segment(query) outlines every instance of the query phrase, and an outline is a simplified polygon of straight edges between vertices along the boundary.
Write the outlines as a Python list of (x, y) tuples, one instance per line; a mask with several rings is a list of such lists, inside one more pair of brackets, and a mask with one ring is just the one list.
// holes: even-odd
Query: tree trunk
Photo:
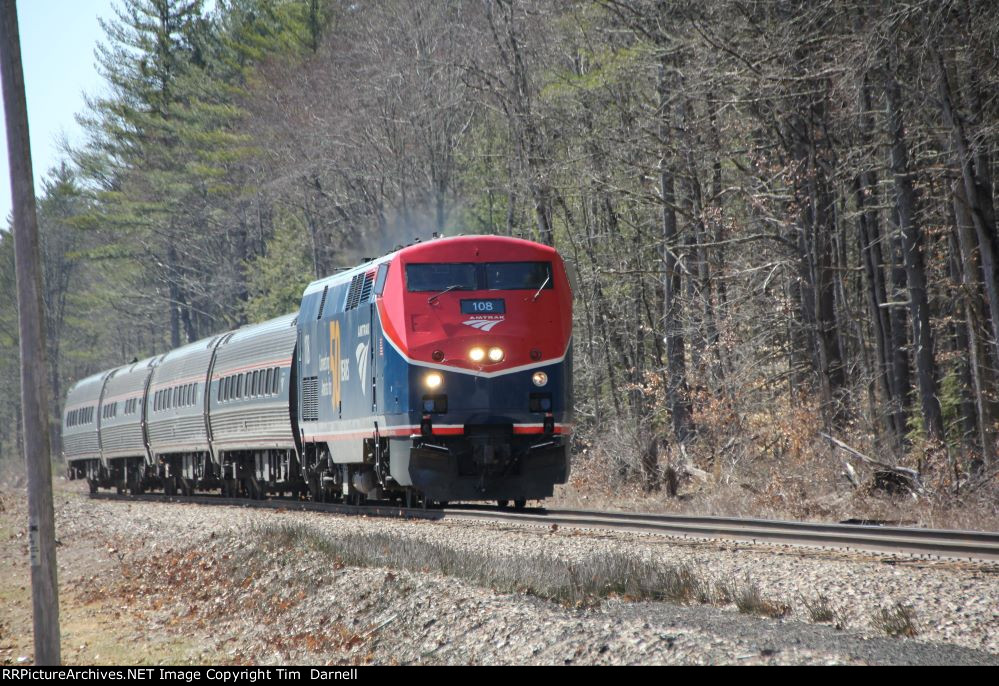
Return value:
[[(894, 377), (897, 372), (896, 357), (907, 361), (902, 346), (894, 347), (897, 343), (893, 337), (892, 310), (885, 304), (889, 302), (884, 270), (885, 261), (882, 246), (882, 239), (879, 213), (876, 208), (879, 204), (878, 178), (874, 171), (868, 169), (861, 172), (855, 179), (854, 184), (858, 214), (860, 250), (867, 280), (867, 293), (878, 359), (877, 374), (885, 404), (888, 408), (887, 423), (896, 440), (896, 448), (902, 449), (907, 426), (905, 395), (908, 383), (906, 370), (904, 387), (900, 388)], [(870, 88), (865, 74), (860, 90), (859, 104), (861, 113), (861, 134), (864, 145), (869, 146), (873, 137), (874, 124), (871, 118)]]
[(985, 289), (991, 320), (991, 332), (994, 349), (993, 359), (999, 363), (999, 244), (992, 196), (993, 192), (988, 158), (984, 153), (977, 156), (972, 154), (960, 115), (955, 111), (946, 69), (942, 56), (937, 54), (939, 75), (938, 82), (939, 98), (945, 119), (951, 130), (955, 156), (960, 170), (964, 188), (961, 196), (954, 196), (965, 202), (976, 233)]
[(833, 262), (833, 234), (835, 230), (835, 221), (833, 211), (833, 198), (824, 175), (813, 160), (814, 187), (811, 204), (814, 245), (815, 290), (817, 347), (823, 378), (828, 382), (830, 399), (835, 403), (833, 417), (837, 425), (845, 419), (844, 393), (845, 379), (835, 306), (835, 274)]
[(819, 162), (817, 145), (811, 132), (812, 124), (799, 118), (789, 125), (793, 137), (792, 150), (802, 181), (796, 185), (795, 196), (800, 208), (797, 242), (799, 257), (801, 316), (810, 344), (812, 366), (818, 377), (826, 404), (833, 409), (829, 420), (841, 425), (846, 417), (843, 399), (845, 377), (837, 329), (832, 237), (835, 230), (832, 196), (826, 176)]
[(925, 271), (921, 245), (922, 239), (920, 230), (916, 223), (916, 200), (909, 165), (901, 109), (901, 95), (899, 85), (893, 76), (889, 75), (885, 89), (888, 106), (888, 120), (891, 143), (891, 164), (896, 192), (896, 202), (909, 295), (918, 386), (923, 417), (927, 434), (932, 440), (944, 440), (943, 420), (938, 395), (938, 376), (934, 354)]
[(865, 196), (871, 190), (866, 178), (870, 172), (866, 172), (855, 180), (855, 191), (858, 210), (858, 246), (866, 277), (866, 290), (876, 351), (877, 361), (875, 372), (886, 405), (891, 409), (886, 418), (888, 427), (897, 440), (904, 434), (904, 425), (899, 424), (892, 384), (890, 379), (891, 367), (889, 360), (889, 351), (891, 346), (889, 318), (887, 308), (883, 306), (887, 301), (881, 262), (881, 257), (876, 212), (867, 210)]
[(181, 327), (179, 305), (180, 296), (177, 275), (177, 265), (178, 257), (173, 243), (171, 241), (167, 251), (167, 270), (169, 301), (171, 349), (175, 349), (181, 346), (181, 336), (180, 331)]
[(954, 220), (960, 253), (961, 271), (961, 283), (968, 338), (969, 366), (974, 394), (983, 459), (987, 465), (995, 461), (995, 444), (994, 425), (997, 415), (995, 399), (996, 383), (994, 371), (989, 361), (987, 338), (989, 329), (978, 277), (981, 273), (980, 269), (975, 232), (966, 201), (962, 197), (964, 190), (962, 182), (956, 182), (953, 187), (953, 198)]
[(668, 144), (671, 140), (670, 93), (667, 77), (667, 66), (664, 58), (659, 70), (660, 139), (663, 149), (660, 174), (660, 187), (662, 199), (662, 242), (661, 257), (663, 265), (664, 323), (667, 363), (666, 387), (675, 438), (680, 443), (685, 443), (692, 436), (693, 428), (686, 376), (685, 357), (685, 342), (682, 329), (681, 273), (676, 252), (679, 240), (675, 204), (675, 185)]
[(902, 257), (903, 253), (901, 234), (898, 229), (897, 211), (893, 207), (892, 214), (894, 225), (888, 245), (890, 263), (888, 267), (891, 283), (891, 291), (888, 299), (892, 305), (887, 308), (889, 313), (891, 344), (890, 358), (892, 363), (891, 381), (893, 386), (894, 412), (902, 418), (905, 432), (907, 433), (910, 408), (911, 376), (911, 365), (908, 352), (909, 343), (908, 308), (903, 304), (908, 298), (908, 284)]
[[(976, 403), (972, 395), (973, 382), (971, 366), (976, 362), (971, 346), (968, 329), (965, 324), (969, 319), (965, 299), (956, 291), (951, 303), (952, 309), (950, 326), (960, 385), (961, 442), (965, 445), (974, 444), (977, 431), (977, 420)], [(962, 281), (961, 254), (955, 230), (949, 237), (949, 254), (948, 265), (952, 282), (959, 292)]]

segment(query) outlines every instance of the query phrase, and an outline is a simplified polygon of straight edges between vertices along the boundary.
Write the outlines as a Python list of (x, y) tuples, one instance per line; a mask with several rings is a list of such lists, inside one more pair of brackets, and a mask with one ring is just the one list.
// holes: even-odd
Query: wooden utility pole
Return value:
[(55, 665), (60, 663), (60, 638), (57, 575), (48, 424), (47, 371), (37, 222), (16, 4), (15, 0), (0, 0), (0, 65), (5, 112), (14, 220), (15, 257), (19, 321), (23, 434), (28, 476), (29, 532), (28, 536), (31, 570), (34, 629), (35, 665)]

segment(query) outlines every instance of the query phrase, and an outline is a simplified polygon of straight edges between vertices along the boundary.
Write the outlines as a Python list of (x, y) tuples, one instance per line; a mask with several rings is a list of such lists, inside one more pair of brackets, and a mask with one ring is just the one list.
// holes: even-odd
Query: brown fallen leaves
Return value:
[[(270, 655), (275, 654), (288, 661), (318, 660), (335, 664), (364, 664), (374, 659), (373, 653), (362, 649), (374, 637), (370, 627), (350, 627), (339, 621), (324, 623), (318, 630), (304, 631), (294, 627), (293, 616), (297, 607), (310, 599), (306, 588), (296, 588), (296, 582), (274, 583), (274, 565), (279, 563), (274, 555), (266, 553), (237, 560), (225, 548), (226, 542), (213, 539), (207, 546), (178, 551), (173, 549), (150, 555), (129, 555), (122, 545), (109, 545), (106, 553), (119, 563), (113, 573), (83, 577), (76, 582), (77, 598), (84, 603), (111, 601), (126, 615), (148, 621), (159, 630), (183, 634), (199, 631), (209, 632), (218, 643), (234, 642), (236, 646), (220, 658), (233, 664), (254, 664), (260, 662), (262, 654), (247, 645), (256, 643)], [(334, 570), (343, 569), (344, 563), (336, 558), (331, 565)], [(390, 572), (385, 581), (392, 581), (395, 575)]]

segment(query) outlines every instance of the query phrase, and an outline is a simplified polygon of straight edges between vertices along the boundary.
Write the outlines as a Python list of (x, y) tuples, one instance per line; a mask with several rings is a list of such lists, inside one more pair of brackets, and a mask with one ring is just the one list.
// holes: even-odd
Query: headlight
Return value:
[(424, 382), (426, 386), (430, 389), (436, 389), (441, 386), (443, 379), (442, 375), (436, 372), (429, 372), (424, 378)]
[(532, 380), (536, 386), (541, 387), (546, 385), (548, 380), (547, 373), (540, 371), (533, 373)]
[(479, 362), (483, 360), (485, 356), (485, 352), (483, 348), (479, 347), (474, 347), (469, 352), (469, 358), (474, 362)]
[(488, 355), (490, 360), (493, 362), (498, 362), (502, 361), (504, 357), (504, 353), (502, 349), (498, 347), (494, 347), (489, 349)]

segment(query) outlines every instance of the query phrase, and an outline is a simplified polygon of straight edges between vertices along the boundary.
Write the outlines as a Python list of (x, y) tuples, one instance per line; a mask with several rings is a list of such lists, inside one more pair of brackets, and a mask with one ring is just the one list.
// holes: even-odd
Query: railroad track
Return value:
[(89, 496), (97, 499), (180, 503), (323, 512), (336, 514), (435, 520), (445, 519), (454, 520), (501, 522), (593, 530), (638, 532), (705, 540), (723, 540), (909, 555), (916, 557), (999, 562), (999, 533), (847, 524), (829, 524), (786, 521), (685, 515), (534, 509), (516, 511), (484, 506), (457, 506), (440, 509), (403, 508), (386, 504), (357, 506), (334, 503), (320, 503), (279, 498), (266, 500), (226, 499), (216, 496), (179, 497), (159, 495), (142, 495), (136, 496), (99, 493)]

